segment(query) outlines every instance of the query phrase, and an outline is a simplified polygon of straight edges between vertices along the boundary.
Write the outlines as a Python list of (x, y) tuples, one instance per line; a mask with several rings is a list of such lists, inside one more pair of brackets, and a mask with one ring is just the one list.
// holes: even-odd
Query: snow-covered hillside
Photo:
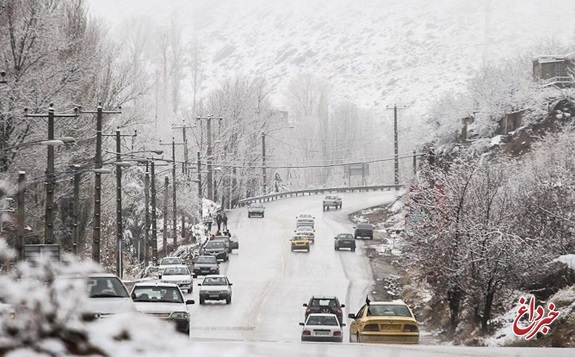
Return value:
[(472, 71), (482, 64), (516, 55), (526, 48), (554, 39), (564, 43), (575, 35), (575, 24), (569, 17), (575, 10), (575, 2), (568, 0), (537, 1), (533, 0), (481, 0), (477, 1), (429, 0), (293, 0), (289, 1), (255, 0), (186, 1), (182, 0), (161, 1), (155, 0), (88, 0), (92, 14), (116, 25), (132, 16), (147, 16), (149, 20), (161, 24), (176, 19), (183, 24), (184, 42), (189, 43), (196, 37), (204, 50), (202, 55), (206, 72), (205, 90), (210, 89), (224, 77), (236, 74), (263, 75), (274, 85), (277, 101), (281, 103), (281, 93), (290, 79), (301, 72), (314, 73), (330, 80), (335, 101), (349, 100), (365, 107), (378, 108), (396, 102), (419, 107), (424, 111), (428, 103), (442, 93), (463, 88)]

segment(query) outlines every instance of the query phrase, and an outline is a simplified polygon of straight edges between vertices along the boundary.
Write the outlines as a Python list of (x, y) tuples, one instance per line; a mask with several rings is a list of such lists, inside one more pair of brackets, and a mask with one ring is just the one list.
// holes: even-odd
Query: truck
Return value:
[(336, 208), (334, 209), (341, 209), (342, 207), (342, 200), (339, 196), (333, 195), (327, 195), (323, 200), (323, 210), (329, 210), (331, 206)]

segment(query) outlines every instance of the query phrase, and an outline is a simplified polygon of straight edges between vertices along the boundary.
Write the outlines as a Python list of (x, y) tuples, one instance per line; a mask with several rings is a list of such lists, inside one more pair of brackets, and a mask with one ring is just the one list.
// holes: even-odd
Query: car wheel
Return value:
[(350, 332), (349, 337), (349, 343), (353, 343), (352, 335)]
[(355, 234), (354, 239), (358, 239), (358, 236), (356, 235)]
[(199, 303), (201, 305), (203, 305), (205, 302), (206, 301), (202, 298), (200, 298)]
[(337, 250), (335, 251), (339, 250), (338, 247), (334, 246), (334, 250)]
[(360, 340), (360, 336), (358, 331), (356, 334), (356, 342), (358, 343), (362, 342)]
[(262, 214), (261, 217), (264, 218), (264, 214)]
[(231, 304), (231, 297), (227, 297), (229, 298), (226, 298), (226, 304)]
[(354, 247), (350, 249), (352, 250), (350, 251), (355, 252), (356, 248)]

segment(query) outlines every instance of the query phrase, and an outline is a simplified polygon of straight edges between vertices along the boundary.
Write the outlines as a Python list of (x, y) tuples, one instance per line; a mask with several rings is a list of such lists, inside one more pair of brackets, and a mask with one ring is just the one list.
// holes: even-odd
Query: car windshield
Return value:
[(208, 286), (221, 285), (227, 285), (227, 279), (224, 277), (206, 277), (203, 282), (202, 285)]
[(210, 249), (211, 248), (224, 248), (224, 242), (220, 241), (210, 241), (206, 246), (206, 248)]
[(118, 277), (90, 277), (87, 286), (90, 299), (91, 298), (106, 298), (129, 297), (128, 293), (124, 286)]
[(408, 308), (404, 305), (371, 305), (368, 309), (367, 316), (395, 316), (408, 317), (412, 317), (410, 312)]
[(189, 269), (186, 267), (171, 267), (165, 269), (163, 275), (190, 275)]
[(217, 260), (216, 257), (210, 256), (201, 256), (197, 258), (196, 263), (203, 264), (217, 264)]
[(183, 303), (184, 301), (181, 293), (179, 289), (175, 286), (140, 286), (136, 285), (133, 290), (132, 295), (132, 299), (137, 302), (145, 302), (178, 303)]
[(327, 316), (310, 315), (307, 321), (307, 325), (312, 325), (333, 326), (337, 326), (339, 325), (336, 316), (326, 315)]
[(331, 307), (335, 307), (338, 305), (337, 304), (336, 300), (332, 299), (313, 299), (311, 303), (311, 306), (316, 307), (327, 307), (327, 306)]
[(173, 265), (182, 264), (182, 261), (178, 258), (163, 258), (160, 263), (160, 265)]

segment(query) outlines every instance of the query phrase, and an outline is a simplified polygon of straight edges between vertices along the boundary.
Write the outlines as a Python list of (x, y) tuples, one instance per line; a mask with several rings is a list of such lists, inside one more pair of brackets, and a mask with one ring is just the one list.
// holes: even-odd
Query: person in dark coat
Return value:
[(217, 232), (221, 231), (222, 220), (222, 216), (221, 213), (218, 212), (216, 216)]
[(228, 228), (227, 224), (228, 220), (228, 218), (225, 212), (222, 215), (222, 226), (223, 230), (227, 230)]

